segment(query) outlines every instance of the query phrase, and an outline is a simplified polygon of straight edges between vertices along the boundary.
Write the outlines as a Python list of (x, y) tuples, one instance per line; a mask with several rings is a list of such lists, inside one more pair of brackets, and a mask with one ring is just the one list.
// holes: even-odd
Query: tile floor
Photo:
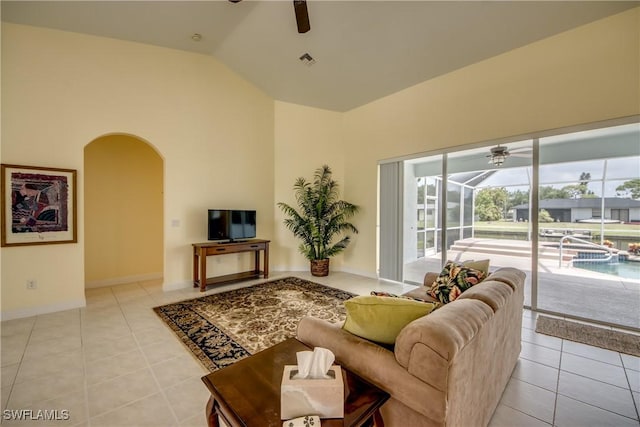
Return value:
[[(143, 425), (164, 426), (205, 426), (204, 408), (209, 394), (199, 377), (207, 373), (150, 309), (154, 306), (203, 295), (192, 289), (164, 292), (158, 280), (87, 290), (87, 308), (1, 322), (1, 375), (2, 423), (6, 425), (123, 426)], [(489, 426), (558, 426), (563, 427), (640, 426), (638, 412), (640, 405), (640, 358), (588, 346), (535, 333), (535, 313), (524, 311), (521, 357)], [(327, 278), (313, 278), (307, 273), (293, 273), (298, 276), (357, 293), (368, 293), (372, 288), (397, 293), (409, 290), (411, 286), (365, 278), (345, 273), (333, 273)], [(60, 418), (70, 417), (67, 421), (40, 422), (7, 420), (7, 409), (57, 410)], [(251, 282), (210, 289), (207, 293), (219, 292), (251, 284)], [(283, 277), (286, 273), (276, 273), (271, 278)]]

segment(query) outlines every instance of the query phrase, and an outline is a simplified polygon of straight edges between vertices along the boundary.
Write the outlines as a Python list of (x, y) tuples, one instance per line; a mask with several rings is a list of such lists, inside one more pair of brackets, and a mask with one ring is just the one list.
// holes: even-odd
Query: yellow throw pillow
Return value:
[(386, 344), (394, 344), (397, 336), (405, 325), (416, 319), (426, 315), (438, 307), (438, 303), (423, 302), (409, 299), (381, 296), (357, 296), (344, 302), (347, 314), (343, 329), (353, 334), (374, 342)]

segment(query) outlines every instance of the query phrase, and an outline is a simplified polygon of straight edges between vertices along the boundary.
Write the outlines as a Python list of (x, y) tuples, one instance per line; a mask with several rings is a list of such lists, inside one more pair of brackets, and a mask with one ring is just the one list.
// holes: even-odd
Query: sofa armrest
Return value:
[(451, 368), (460, 352), (477, 336), (483, 326), (490, 320), (494, 313), (491, 308), (480, 300), (466, 299), (457, 299), (451, 302), (427, 315), (413, 321), (403, 328), (396, 339), (395, 352), (396, 359), (399, 365), (405, 367), (408, 372), (433, 387), (444, 392), (449, 390), (449, 384)]
[[(444, 420), (446, 409), (446, 400), (443, 392), (422, 381), (411, 374), (397, 362), (393, 352), (372, 342), (359, 337), (343, 330), (339, 324), (335, 324), (319, 319), (311, 317), (305, 317), (299, 323), (297, 331), (297, 339), (312, 347), (323, 347), (331, 350), (334, 354), (338, 363), (375, 385), (389, 393), (391, 397), (397, 399), (407, 406), (433, 420)], [(429, 406), (424, 404), (430, 402)]]
[(427, 272), (424, 277), (423, 282), (423, 286), (430, 288), (433, 283), (438, 278), (439, 274), (440, 273), (432, 272)]

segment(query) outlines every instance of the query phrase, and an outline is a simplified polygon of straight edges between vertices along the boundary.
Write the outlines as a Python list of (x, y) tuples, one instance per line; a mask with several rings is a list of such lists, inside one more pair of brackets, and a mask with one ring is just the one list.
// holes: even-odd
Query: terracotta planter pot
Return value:
[(330, 259), (323, 259), (321, 260), (311, 260), (310, 265), (311, 275), (318, 277), (323, 277), (329, 275), (329, 263)]

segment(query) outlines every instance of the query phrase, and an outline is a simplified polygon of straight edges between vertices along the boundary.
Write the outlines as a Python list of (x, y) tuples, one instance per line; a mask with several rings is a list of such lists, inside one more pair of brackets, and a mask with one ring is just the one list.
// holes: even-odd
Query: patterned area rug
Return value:
[(171, 328), (179, 338), (196, 356), (209, 371), (214, 371), (267, 348), (295, 335), (298, 322), (303, 317), (308, 315), (332, 322), (343, 322), (346, 316), (343, 301), (356, 295), (297, 278), (289, 277), (226, 292), (157, 307), (153, 309)]
[(633, 334), (566, 320), (539, 315), (536, 324), (536, 332), (607, 349), (636, 356), (640, 356), (640, 336)]

